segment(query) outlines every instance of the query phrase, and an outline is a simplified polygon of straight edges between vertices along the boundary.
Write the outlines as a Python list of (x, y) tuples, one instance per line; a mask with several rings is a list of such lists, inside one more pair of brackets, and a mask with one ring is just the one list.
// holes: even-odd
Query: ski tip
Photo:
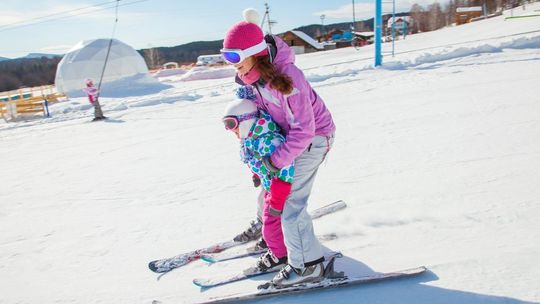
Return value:
[(414, 272), (414, 271), (419, 272), (424, 272), (428, 270), (429, 269), (425, 266), (418, 266), (418, 267), (410, 269), (410, 270)]
[(155, 273), (162, 274), (167, 272), (171, 270), (170, 268), (165, 268), (158, 266), (158, 264), (159, 260), (155, 260), (157, 261), (153, 261), (149, 262), (148, 267), (149, 269)]
[(154, 272), (158, 272), (157, 269), (157, 267), (155, 263), (157, 261), (153, 261), (149, 262), (148, 266), (150, 270)]
[(197, 279), (193, 279), (192, 282), (195, 286), (199, 287), (204, 290), (210, 289), (209, 288), (209, 286), (203, 282), (205, 281), (203, 280)]
[(402, 274), (407, 275), (418, 275), (423, 273), (429, 270), (428, 269), (426, 266), (419, 266), (415, 268), (412, 268), (401, 271)]
[(212, 256), (208, 255), (202, 255), (201, 254), (200, 259), (210, 264), (212, 264), (216, 262), (216, 261)]
[(343, 209), (347, 207), (347, 203), (346, 202), (342, 200), (339, 200), (335, 203), (338, 207), (339, 205), (339, 210)]

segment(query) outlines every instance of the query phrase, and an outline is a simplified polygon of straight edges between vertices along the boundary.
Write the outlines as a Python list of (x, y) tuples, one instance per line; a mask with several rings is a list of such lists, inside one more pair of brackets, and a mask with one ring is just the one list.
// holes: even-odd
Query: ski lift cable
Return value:
[(99, 99), (99, 96), (101, 92), (100, 90), (105, 71), (109, 56), (111, 48), (115, 33), (118, 22), (118, 8), (120, 0), (116, 0), (115, 17), (115, 21), (113, 26), (113, 30), (109, 42), (106, 55), (103, 66), (98, 85), (98, 92), (96, 98), (97, 99)]
[[(112, 6), (99, 8), (94, 10), (82, 12), (75, 14), (70, 14), (66, 16), (59, 16), (55, 18), (52, 18), (32, 23), (17, 25), (12, 26), (9, 24), (4, 27), (0, 27), (0, 32), (6, 31), (23, 27), (54, 21), (84, 15), (91, 14), (96, 12), (110, 9), (116, 6), (114, 5)], [(143, 2), (150, 1), (148, 0), (137, 0), (135, 1), (127, 2), (123, 2), (125, 3), (118, 6), (124, 6), (131, 5)], [(117, 2), (116, 0), (113, 2)], [(38, 19), (40, 18), (35, 18)]]
[(36, 21), (60, 15), (69, 14), (73, 12), (89, 9), (104, 6), (108, 4), (116, 2), (115, 0), (111, 1), (110, 1), (97, 4), (90, 6), (81, 7), (76, 9), (67, 10), (54, 13), (33, 18), (31, 18), (11, 23), (5, 24), (1, 26), (0, 25), (0, 30), (2, 30), (6, 28), (18, 27), (19, 26), (29, 25), (35, 23), (34, 21)]

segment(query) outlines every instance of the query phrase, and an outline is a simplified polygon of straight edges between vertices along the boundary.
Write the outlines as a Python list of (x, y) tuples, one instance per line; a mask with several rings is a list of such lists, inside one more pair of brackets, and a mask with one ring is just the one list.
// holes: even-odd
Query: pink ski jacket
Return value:
[(277, 36), (273, 36), (276, 45), (277, 52), (273, 62), (278, 71), (292, 78), (294, 90), (287, 96), (267, 85), (254, 84), (257, 94), (255, 102), (259, 108), (265, 110), (280, 127), (286, 138), (285, 142), (279, 146), (271, 156), (272, 163), (280, 168), (288, 166), (301, 154), (307, 149), (315, 136), (331, 136), (335, 131), (335, 126), (331, 114), (320, 97), (311, 86), (300, 69), (294, 65), (295, 58), (293, 49)]
[(90, 86), (83, 89), (83, 90), (87, 95), (90, 103), (94, 103), (98, 95), (98, 89), (93, 86)]

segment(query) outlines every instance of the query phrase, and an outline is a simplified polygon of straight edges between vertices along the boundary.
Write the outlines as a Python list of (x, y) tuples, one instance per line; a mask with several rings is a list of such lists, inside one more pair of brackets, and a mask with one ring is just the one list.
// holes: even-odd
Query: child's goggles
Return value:
[(259, 114), (258, 112), (251, 112), (253, 113), (249, 113), (236, 116), (232, 115), (225, 116), (222, 120), (224, 124), (226, 130), (233, 130), (237, 129), (240, 123), (240, 122), (255, 118), (257, 118)]
[(263, 40), (262, 42), (254, 46), (248, 48), (244, 50), (238, 49), (227, 49), (225, 48), (220, 51), (223, 57), (227, 62), (232, 64), (236, 64), (241, 62), (247, 58), (260, 52), (267, 48), (266, 40)]

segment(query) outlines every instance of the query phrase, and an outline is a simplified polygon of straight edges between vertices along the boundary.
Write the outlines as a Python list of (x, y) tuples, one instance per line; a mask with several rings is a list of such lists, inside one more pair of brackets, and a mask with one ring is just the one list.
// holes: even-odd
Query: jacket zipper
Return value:
[(262, 95), (257, 84), (255, 84), (255, 87), (261, 99), (261, 100), (266, 112), (268, 113), (269, 111), (267, 106), (265, 100)]

